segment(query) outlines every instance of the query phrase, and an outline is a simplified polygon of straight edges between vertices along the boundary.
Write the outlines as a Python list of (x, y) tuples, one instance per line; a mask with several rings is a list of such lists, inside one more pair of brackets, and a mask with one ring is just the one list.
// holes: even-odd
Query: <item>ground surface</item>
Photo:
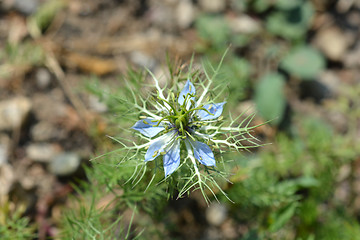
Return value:
[[(77, 178), (84, 178), (84, 172), (79, 166), (89, 160), (98, 149), (96, 137), (107, 134), (107, 125), (101, 114), (107, 111), (106, 106), (85, 90), (86, 81), (96, 76), (110, 85), (119, 85), (118, 76), (126, 72), (129, 65), (139, 68), (147, 67), (156, 73), (161, 72), (167, 55), (188, 61), (194, 52), (198, 52), (198, 56), (205, 55), (209, 44), (206, 39), (200, 37), (195, 26), (195, 20), (203, 13), (217, 14), (225, 17), (232, 27), (231, 31), (240, 34), (252, 34), (264, 28), (265, 23), (261, 14), (240, 12), (234, 8), (236, 1), (184, 1), (166, 0), (162, 1), (142, 0), (137, 1), (123, 0), (76, 0), (49, 5), (47, 9), (42, 9), (46, 0), (5, 0), (0, 3), (0, 186), (0, 201), (11, 203), (13, 208), (24, 206), (24, 214), (39, 225), (40, 239), (56, 230), (56, 223), (64, 203), (73, 189), (69, 183)], [(333, 113), (323, 109), (322, 99), (342, 97), (344, 87), (356, 86), (360, 78), (360, 51), (359, 36), (360, 16), (357, 3), (347, 6), (345, 1), (313, 1), (316, 13), (307, 36), (309, 43), (321, 50), (327, 61), (326, 68), (319, 77), (319, 84), (291, 81), (286, 91), (290, 107), (300, 112), (321, 115), (339, 132), (347, 132), (347, 116), (338, 112)], [(264, 57), (269, 42), (275, 41), (264, 34), (260, 34), (244, 47), (233, 47), (229, 50), (236, 55), (246, 56), (256, 69), (250, 76), (255, 79), (269, 68), (274, 68), (272, 59)], [(231, 239), (244, 229), (236, 229), (230, 219), (222, 225), (220, 232)], [(179, 219), (179, 225), (189, 226), (195, 221), (189, 210), (182, 210)], [(43, 10), (41, 30), (32, 20)], [(199, 235), (204, 236), (201, 220), (192, 231), (200, 231)], [(288, 45), (280, 38), (275, 40), (282, 47)], [(219, 230), (210, 229), (208, 234), (219, 235)], [(337, 194), (339, 198), (346, 197), (340, 190)], [(272, 137), (274, 129), (264, 134)], [(360, 135), (360, 128), (356, 128), (356, 135)], [(194, 202), (185, 205), (190, 208)], [(178, 231), (184, 236), (186, 231)]]

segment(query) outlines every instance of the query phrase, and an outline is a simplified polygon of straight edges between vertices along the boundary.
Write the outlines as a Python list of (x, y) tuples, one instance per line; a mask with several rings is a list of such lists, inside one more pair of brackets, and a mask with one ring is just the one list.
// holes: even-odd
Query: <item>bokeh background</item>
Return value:
[[(89, 239), (93, 236), (97, 239), (301, 239), (360, 239), (360, 0), (93, 0), (1, 0), (0, 5), (0, 239)], [(223, 186), (234, 204), (219, 195), (220, 201), (207, 206), (196, 191), (188, 197), (178, 200), (159, 198), (155, 200), (139, 196), (126, 199), (120, 184), (113, 193), (99, 193), (105, 187), (97, 179), (89, 159), (118, 146), (105, 135), (116, 135), (119, 130), (111, 119), (119, 116), (95, 90), (122, 88), (124, 76), (130, 67), (141, 71), (146, 67), (159, 76), (164, 73), (167, 57), (187, 64), (194, 53), (196, 64), (205, 59), (217, 64), (228, 48), (218, 80), (229, 84), (227, 111), (238, 114), (248, 109), (257, 112), (254, 124), (272, 120), (269, 124), (257, 129), (254, 133), (265, 146), (233, 157), (239, 162), (231, 179), (234, 184)], [(108, 211), (99, 211), (115, 200), (123, 204)]]

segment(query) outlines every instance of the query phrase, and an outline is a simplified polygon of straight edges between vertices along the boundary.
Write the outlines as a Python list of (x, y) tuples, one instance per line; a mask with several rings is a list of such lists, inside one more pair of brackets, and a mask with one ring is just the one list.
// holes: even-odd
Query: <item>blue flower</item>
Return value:
[[(176, 100), (174, 96), (172, 100), (164, 99), (162, 92), (159, 97), (159, 106), (162, 106), (164, 111), (159, 111), (165, 116), (154, 116), (139, 120), (132, 128), (136, 130), (149, 139), (148, 149), (145, 155), (145, 162), (153, 160), (162, 155), (165, 177), (171, 174), (180, 166), (180, 155), (181, 143), (183, 141), (189, 158), (195, 158), (202, 164), (206, 166), (215, 166), (216, 162), (211, 148), (206, 144), (197, 140), (209, 140), (209, 135), (200, 133), (202, 126), (217, 119), (221, 116), (225, 102), (219, 103), (210, 103), (203, 105), (196, 102), (196, 91), (194, 86), (188, 79), (186, 83)], [(153, 138), (158, 135), (158, 138)]]

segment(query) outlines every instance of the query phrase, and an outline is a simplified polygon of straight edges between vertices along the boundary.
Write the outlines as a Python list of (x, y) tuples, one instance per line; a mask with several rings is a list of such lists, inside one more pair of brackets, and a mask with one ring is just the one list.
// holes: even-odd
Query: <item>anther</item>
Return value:
[(158, 154), (158, 150), (156, 150), (153, 155), (152, 157), (155, 158)]

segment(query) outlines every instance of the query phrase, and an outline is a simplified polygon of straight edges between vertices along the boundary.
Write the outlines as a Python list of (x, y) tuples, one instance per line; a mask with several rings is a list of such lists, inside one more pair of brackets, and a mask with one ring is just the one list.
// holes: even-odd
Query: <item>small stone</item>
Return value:
[(59, 122), (62, 119), (66, 119), (66, 114), (67, 108), (61, 95), (62, 94), (57, 91), (54, 90), (47, 94), (38, 93), (33, 95), (33, 111), (36, 118), (41, 121), (47, 121), (55, 123)]
[(343, 182), (335, 189), (334, 196), (336, 200), (341, 202), (346, 203), (348, 202), (350, 198), (351, 187), (349, 183), (350, 182)]
[(247, 15), (243, 15), (238, 17), (230, 19), (229, 18), (229, 23), (231, 30), (232, 28), (233, 33), (252, 34), (259, 32), (261, 29), (259, 22)]
[(150, 14), (149, 15), (149, 19), (153, 25), (157, 27), (166, 31), (172, 31), (177, 28), (176, 27), (175, 11), (174, 6), (166, 4), (161, 4), (160, 2), (158, 3), (154, 3), (154, 4), (151, 8)]
[(337, 0), (336, 9), (337, 11), (343, 14), (349, 11), (349, 10), (353, 5), (355, 1), (353, 0), (339, 0), (338, 2)]
[(5, 165), (0, 166), (0, 196), (4, 196), (8, 194), (14, 182), (15, 178), (15, 175), (12, 166), (8, 164), (3, 164)]
[(234, 222), (233, 219), (228, 219), (222, 224), (221, 228), (223, 237), (225, 237), (227, 239), (236, 239), (237, 235), (238, 237), (237, 227)]
[(5, 145), (1, 144), (0, 145), (0, 166), (1, 166), (8, 162), (8, 156), (7, 147)]
[(26, 174), (19, 179), (19, 183), (20, 182), (22, 187), (26, 190), (30, 190), (34, 188), (39, 186), (43, 182), (45, 174), (45, 170), (42, 165), (38, 163), (39, 164), (34, 164), (30, 166), (26, 169)]
[(38, 143), (34, 144), (30, 144), (30, 145), (26, 147), (26, 151), (27, 157), (35, 161), (44, 162), (50, 162), (58, 155), (61, 150), (60, 146), (55, 144), (45, 143)]
[(224, 0), (199, 0), (199, 4), (202, 9), (206, 12), (217, 13), (215, 12), (220, 12), (224, 10), (225, 10), (226, 5), (226, 1)]
[(335, 61), (339, 61), (343, 59), (345, 53), (346, 53), (347, 49), (352, 42), (351, 38), (350, 40), (350, 35), (345, 34), (344, 32), (339, 29), (335, 27), (328, 27), (330, 28), (325, 28), (325, 29), (318, 32), (314, 40), (315, 45), (330, 59)]
[(184, 29), (189, 27), (193, 22), (195, 17), (195, 10), (193, 5), (191, 1), (187, 0), (183, 1), (180, 1), (178, 5), (176, 10), (177, 22), (180, 28)]
[(19, 97), (8, 100), (5, 100), (0, 102), (0, 130), (10, 130), (19, 128), (22, 124), (29, 112), (31, 108), (31, 103), (29, 99), (24, 97)]
[(46, 141), (54, 139), (64, 139), (66, 136), (66, 130), (62, 128), (60, 128), (53, 124), (49, 122), (45, 121), (41, 121), (35, 125), (30, 129), (30, 133), (33, 140), (36, 141)]
[(334, 71), (329, 70), (327, 71), (323, 71), (319, 76), (318, 80), (323, 84), (331, 91), (331, 95), (338, 93), (341, 81), (339, 77)]
[(0, 137), (0, 167), (8, 162), (8, 153), (10, 141), (9, 137), (6, 135), (1, 134)]
[(215, 226), (219, 226), (226, 220), (227, 216), (227, 209), (224, 205), (217, 203), (215, 203), (210, 205), (206, 212), (206, 218), (207, 220), (210, 224)]
[(57, 155), (50, 164), (49, 168), (52, 173), (59, 176), (64, 176), (69, 175), (75, 172), (78, 168), (80, 164), (80, 158), (77, 154), (73, 153), (64, 153)]
[(30, 15), (36, 12), (39, 6), (39, 1), (37, 0), (15, 0), (14, 3), (13, 8), (22, 13), (28, 15)]
[(51, 75), (47, 69), (43, 68), (39, 68), (36, 72), (36, 77), (35, 75), (36, 81), (36, 83), (40, 90), (41, 89), (43, 90), (50, 86), (51, 80)]
[(351, 50), (353, 51), (348, 51), (344, 58), (344, 66), (347, 68), (355, 68), (360, 66), (360, 44), (358, 44)]
[(153, 69), (155, 67), (156, 63), (156, 61), (151, 57), (150, 56), (143, 53), (139, 51), (133, 51), (130, 55), (130, 57), (131, 61), (140, 66), (145, 67), (149, 69)]
[(89, 107), (96, 112), (101, 113), (107, 112), (108, 109), (106, 104), (105, 103), (100, 101), (99, 98), (93, 95), (90, 95), (88, 99)]
[(338, 174), (336, 180), (339, 182), (343, 181), (350, 176), (351, 172), (351, 166), (349, 165), (344, 165), (342, 166), (341, 166), (338, 172)]

